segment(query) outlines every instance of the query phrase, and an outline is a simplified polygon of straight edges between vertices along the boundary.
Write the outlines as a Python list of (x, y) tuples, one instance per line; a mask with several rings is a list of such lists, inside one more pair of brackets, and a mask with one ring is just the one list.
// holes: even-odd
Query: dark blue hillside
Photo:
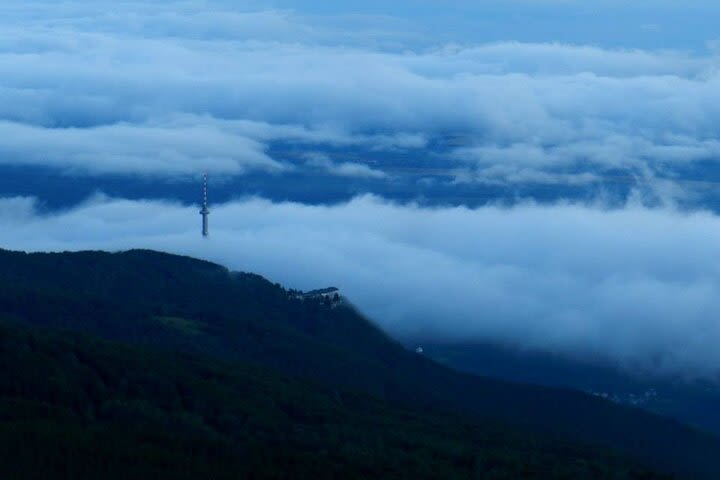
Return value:
[(2, 251), (0, 255), (0, 312), (10, 321), (87, 333), (117, 342), (127, 342), (149, 348), (208, 356), (227, 361), (244, 361), (333, 388), (364, 393), (416, 408), (443, 411), (496, 422), (581, 445), (594, 445), (610, 448), (660, 469), (672, 471), (694, 478), (720, 478), (720, 440), (663, 418), (569, 390), (524, 386), (458, 373), (402, 348), (349, 306), (331, 307), (319, 301), (300, 300), (281, 287), (253, 274), (232, 273), (217, 265), (188, 258), (147, 251), (134, 251), (113, 254), (100, 252), (49, 254), (30, 254)]

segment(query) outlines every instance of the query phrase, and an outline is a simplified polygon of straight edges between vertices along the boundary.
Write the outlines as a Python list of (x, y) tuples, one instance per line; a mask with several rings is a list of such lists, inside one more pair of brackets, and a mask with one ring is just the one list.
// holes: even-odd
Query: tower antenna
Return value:
[(210, 213), (208, 206), (208, 175), (206, 171), (203, 175), (202, 209), (200, 211), (202, 218), (202, 233), (203, 237), (208, 237), (209, 233), (208, 217)]

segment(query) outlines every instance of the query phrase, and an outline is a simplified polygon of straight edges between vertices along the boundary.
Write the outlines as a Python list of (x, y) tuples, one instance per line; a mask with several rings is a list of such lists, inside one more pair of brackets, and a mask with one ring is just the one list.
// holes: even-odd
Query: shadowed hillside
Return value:
[(720, 478), (720, 468), (714, 460), (720, 453), (720, 440), (668, 420), (572, 391), (516, 385), (458, 373), (408, 351), (390, 339), (349, 306), (331, 308), (320, 301), (298, 300), (282, 288), (255, 275), (233, 273), (211, 263), (147, 251), (133, 251), (116, 254), (93, 252), (54, 254), (29, 254), (0, 251), (0, 312), (7, 321), (83, 332), (117, 342), (132, 343), (165, 356), (180, 352), (223, 362), (247, 362), (336, 391), (353, 392), (414, 409), (463, 415), (466, 422), (501, 422), (546, 438), (562, 438), (559, 444), (592, 445), (612, 449), (663, 470), (675, 471), (691, 478)]
[(575, 478), (640, 479), (659, 478), (601, 450), (575, 447), (563, 442), (551, 442), (530, 434), (509, 433), (498, 425), (468, 422), (456, 417), (404, 408), (363, 395), (303, 383), (260, 369), (181, 354), (160, 353), (113, 344), (69, 333), (61, 334), (27, 330), (6, 324), (0, 325), (0, 360), (5, 374), (0, 377), (0, 475), (8, 479), (124, 479), (131, 478), (296, 479), (515, 478)]

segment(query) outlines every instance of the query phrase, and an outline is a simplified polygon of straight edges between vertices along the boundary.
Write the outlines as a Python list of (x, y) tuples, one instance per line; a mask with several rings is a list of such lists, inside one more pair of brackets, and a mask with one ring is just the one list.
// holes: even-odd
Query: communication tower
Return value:
[(207, 173), (203, 173), (202, 208), (200, 211), (200, 215), (202, 216), (202, 233), (203, 237), (208, 237), (209, 233), (209, 228), (208, 219), (210, 212), (208, 208), (208, 196), (207, 192), (208, 188), (208, 177)]

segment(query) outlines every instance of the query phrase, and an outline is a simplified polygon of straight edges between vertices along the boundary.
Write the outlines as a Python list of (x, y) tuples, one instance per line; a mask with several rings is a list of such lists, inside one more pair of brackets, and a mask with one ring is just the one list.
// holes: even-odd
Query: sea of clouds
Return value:
[[(54, 250), (151, 248), (209, 258), (235, 269), (258, 272), (292, 287), (306, 289), (334, 284), (385, 330), (399, 337), (445, 341), (490, 340), (517, 346), (603, 359), (636, 370), (713, 377), (720, 368), (720, 263), (720, 220), (710, 212), (675, 209), (674, 200), (693, 193), (680, 173), (715, 162), (720, 152), (720, 48), (702, 27), (720, 8), (707, 1), (678, 7), (676, 2), (575, 2), (571, 1), (447, 2), (354, 2), (351, 10), (316, 2), (251, 2), (240, 8), (233, 2), (9, 1), (0, 6), (0, 165), (47, 166), (85, 176), (116, 174), (175, 178), (207, 170), (216, 178), (259, 171), (277, 174), (304, 168), (324, 169), (336, 175), (391, 181), (393, 176), (359, 161), (341, 161), (316, 146), (411, 152), (426, 149), (437, 138), (452, 139), (446, 151), (434, 157), (435, 167), (452, 170), (455, 182), (504, 184), (563, 183), (582, 185), (617, 171), (651, 185), (667, 200), (655, 209), (633, 199), (619, 208), (606, 208), (601, 197), (588, 203), (519, 204), (511, 208), (490, 205), (476, 209), (395, 204), (376, 196), (363, 196), (339, 205), (309, 205), (250, 198), (213, 206), (211, 239), (199, 237), (197, 208), (168, 201), (133, 201), (99, 196), (66, 211), (41, 214), (42, 186), (33, 198), (0, 198), (0, 247), (24, 250)], [(274, 141), (307, 144), (308, 154), (293, 163), (271, 149)], [(513, 23), (529, 11), (534, 16), (526, 28)], [(617, 16), (619, 23), (592, 20)]]
[[(252, 170), (275, 172), (302, 167), (267, 152), (274, 141), (305, 142), (310, 145), (357, 146), (379, 150), (421, 149), (434, 138), (452, 136), (461, 139), (457, 146), (437, 157), (438, 167), (451, 166), (460, 182), (591, 182), (608, 171), (622, 170), (649, 182), (658, 177), (673, 179), (677, 171), (716, 158), (720, 150), (720, 75), (717, 44), (708, 39), (707, 48), (691, 51), (666, 47), (649, 50), (546, 41), (529, 43), (506, 39), (476, 43), (419, 41), (411, 20), (384, 15), (322, 15), (275, 8), (240, 9), (225, 2), (110, 3), (73, 1), (56, 4), (8, 1), (0, 10), (0, 164), (41, 165), (91, 174), (116, 173), (164, 176), (189, 175), (205, 168), (219, 175), (239, 175)], [(366, 174), (368, 170), (346, 165), (344, 171)], [(336, 172), (332, 157), (323, 168)]]

